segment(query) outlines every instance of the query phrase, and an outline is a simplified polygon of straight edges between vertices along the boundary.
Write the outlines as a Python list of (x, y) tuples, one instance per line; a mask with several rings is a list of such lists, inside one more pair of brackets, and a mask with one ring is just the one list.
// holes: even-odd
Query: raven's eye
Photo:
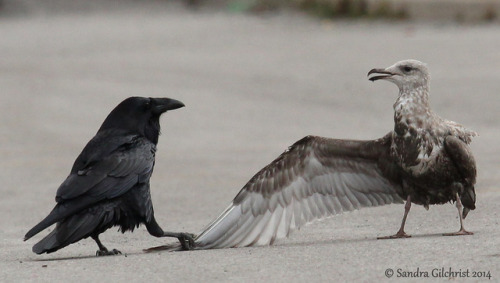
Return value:
[(148, 102), (144, 103), (141, 108), (142, 108), (142, 111), (146, 113), (149, 112), (150, 112), (151, 108), (151, 104), (148, 100)]
[(412, 71), (412, 67), (408, 66), (404, 66), (403, 69), (404, 72), (407, 73), (411, 71)]

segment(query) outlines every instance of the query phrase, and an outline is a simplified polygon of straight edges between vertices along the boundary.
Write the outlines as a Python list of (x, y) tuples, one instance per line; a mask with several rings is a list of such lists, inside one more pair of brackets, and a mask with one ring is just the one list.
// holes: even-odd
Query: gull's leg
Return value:
[(388, 239), (405, 238), (412, 237), (404, 232), (404, 228), (408, 213), (409, 213), (411, 206), (411, 197), (409, 196), (408, 195), (407, 200), (405, 206), (405, 211), (401, 225), (401, 226), (398, 232), (394, 235), (382, 237), (378, 237), (377, 239)]
[(457, 192), (456, 194), (456, 208), (457, 206), (460, 222), (460, 229), (458, 232), (452, 233), (446, 233), (442, 235), (446, 236), (450, 236), (467, 235), (473, 235), (473, 232), (466, 231), (463, 224), (463, 217), (461, 212), (463, 207), (462, 203), (458, 194)]

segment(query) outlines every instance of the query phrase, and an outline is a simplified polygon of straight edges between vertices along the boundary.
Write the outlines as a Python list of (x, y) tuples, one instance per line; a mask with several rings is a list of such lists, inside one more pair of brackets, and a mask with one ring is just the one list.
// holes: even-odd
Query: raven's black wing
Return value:
[(58, 189), (56, 199), (58, 203), (48, 216), (28, 232), (25, 237), (25, 241), (47, 227), (83, 209), (104, 199), (112, 199), (125, 193), (138, 183), (148, 182), (153, 169), (156, 146), (144, 137), (129, 135), (104, 139), (102, 144), (96, 143), (96, 139), (102, 139), (97, 136), (90, 142), (76, 161), (71, 173)]

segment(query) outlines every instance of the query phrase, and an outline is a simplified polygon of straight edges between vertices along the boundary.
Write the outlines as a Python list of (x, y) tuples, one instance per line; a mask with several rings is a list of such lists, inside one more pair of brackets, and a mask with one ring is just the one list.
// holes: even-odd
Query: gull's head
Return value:
[(408, 89), (412, 89), (428, 85), (430, 77), (426, 64), (416, 60), (406, 60), (400, 61), (391, 66), (387, 68), (376, 68), (369, 71), (368, 75), (377, 74), (373, 76), (369, 77), (369, 80), (374, 81), (381, 79), (386, 80), (392, 82), (397, 85), (400, 90)]

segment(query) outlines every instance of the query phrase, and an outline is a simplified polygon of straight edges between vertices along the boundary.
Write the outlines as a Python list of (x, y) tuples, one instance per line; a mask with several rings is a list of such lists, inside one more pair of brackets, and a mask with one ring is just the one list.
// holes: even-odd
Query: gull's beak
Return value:
[(373, 76), (368, 79), (371, 81), (375, 81), (381, 79), (386, 79), (398, 74), (385, 70), (387, 69), (379, 69), (375, 68), (375, 69), (370, 70), (367, 75), (368, 76), (370, 76), (372, 74), (381, 74), (377, 76)]

